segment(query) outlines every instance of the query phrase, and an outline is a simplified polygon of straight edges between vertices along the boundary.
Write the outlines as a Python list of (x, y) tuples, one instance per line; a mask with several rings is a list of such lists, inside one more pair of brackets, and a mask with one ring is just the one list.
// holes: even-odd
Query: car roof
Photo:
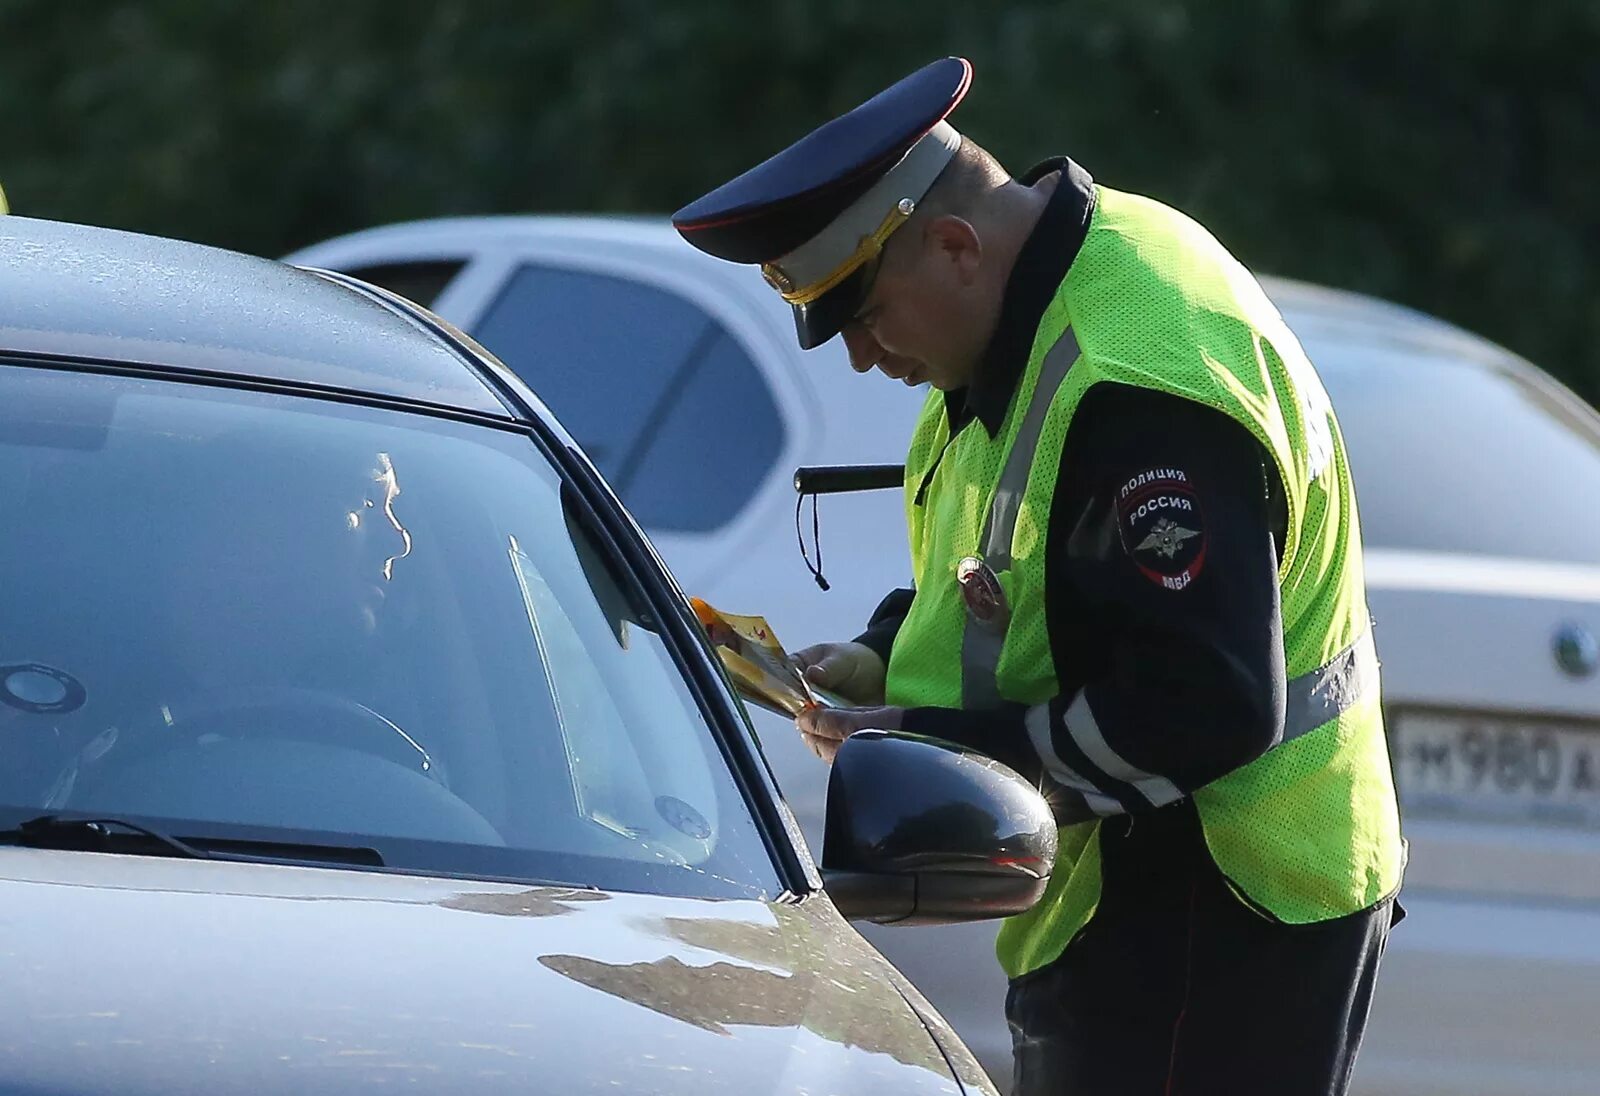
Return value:
[(349, 286), (278, 262), (201, 245), (106, 228), (4, 215), (0, 220), (0, 352), (145, 365), (336, 389), (503, 417), (509, 412), (471, 360), (419, 318)]
[(323, 247), (399, 239), (412, 243), (425, 242), (456, 243), (466, 239), (489, 239), (497, 241), (544, 238), (554, 234), (597, 240), (609, 240), (660, 247), (682, 248), (686, 254), (700, 254), (687, 247), (666, 219), (655, 215), (631, 214), (500, 214), (441, 217), (394, 223), (360, 230), (314, 244), (285, 257), (290, 262), (313, 261)]
[[(553, 238), (620, 243), (667, 252), (684, 259), (705, 257), (685, 246), (667, 219), (656, 215), (506, 214), (444, 217), (398, 223), (366, 229), (311, 245), (289, 256), (286, 261), (318, 264), (325, 255), (348, 254), (348, 248), (398, 243), (432, 252), (485, 244), (533, 244)], [(1468, 363), (1503, 365), (1516, 355), (1482, 337), (1416, 309), (1368, 295), (1277, 276), (1260, 276), (1261, 284), (1297, 333), (1375, 345), (1386, 345), (1432, 356), (1460, 359)], [(728, 265), (711, 259), (707, 265), (720, 268)]]
[(1504, 367), (1512, 362), (1527, 365), (1508, 350), (1480, 336), (1416, 309), (1368, 295), (1285, 278), (1261, 275), (1260, 283), (1298, 336), (1374, 346), (1383, 346), (1463, 363)]

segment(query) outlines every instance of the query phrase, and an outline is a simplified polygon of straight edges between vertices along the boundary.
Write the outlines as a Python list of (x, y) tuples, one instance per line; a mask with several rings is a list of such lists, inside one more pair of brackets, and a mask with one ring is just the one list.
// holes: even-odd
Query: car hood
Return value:
[(961, 1093), (950, 1062), (975, 1089), (989, 1090), (941, 1023), (826, 902), (709, 901), (348, 871), (0, 848), (0, 1090), (17, 1094), (342, 1093), (373, 1085), (414, 1092)]

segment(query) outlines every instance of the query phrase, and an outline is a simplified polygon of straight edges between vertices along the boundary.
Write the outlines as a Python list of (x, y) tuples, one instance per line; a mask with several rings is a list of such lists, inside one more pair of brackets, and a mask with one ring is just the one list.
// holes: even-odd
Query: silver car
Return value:
[[(1370, 598), (1411, 855), (1404, 900), (1412, 916), (1394, 933), (1356, 1081), (1357, 1092), (1501, 1096), (1593, 1092), (1600, 1048), (1589, 1032), (1600, 1001), (1600, 611), (1600, 421), (1587, 406), (1536, 368), (1482, 339), (1409, 309), (1342, 292), (1268, 278), (1266, 285), (1323, 375), (1350, 445), (1363, 517)], [(799, 560), (792, 474), (796, 465), (898, 463), (922, 396), (883, 378), (853, 376), (837, 343), (805, 355), (796, 348), (789, 311), (752, 271), (714, 261), (685, 246), (665, 224), (622, 218), (502, 217), (427, 221), (366, 231), (297, 252), (292, 261), (352, 272), (423, 300), (477, 337), (538, 388), (599, 461), (688, 590), (729, 611), (765, 613), (790, 647), (853, 634), (880, 596), (909, 577), (898, 498), (893, 492), (824, 498), (820, 504), (821, 546), (831, 593), (821, 593)], [(1004, 981), (992, 954), (992, 926), (868, 932), (953, 1022), (997, 1079), (1009, 1077), (1009, 1038), (1002, 1016)], [(800, 746), (788, 722), (757, 714), (765, 750), (813, 843), (821, 838), (826, 771)]]
[[(842, 918), (980, 918), (1025, 909), (1046, 885), (1056, 829), (1038, 792), (993, 760), (924, 739), (875, 732), (848, 742), (833, 765), (820, 876), (775, 788), (744, 713), (682, 594), (589, 461), (528, 387), (435, 315), (356, 280), (162, 238), (0, 216), (0, 985), (0, 1090), (5, 1096), (332, 1093), (387, 1087), (418, 1093), (990, 1093), (981, 1069), (933, 1009)], [(922, 776), (885, 791), (908, 765)]]

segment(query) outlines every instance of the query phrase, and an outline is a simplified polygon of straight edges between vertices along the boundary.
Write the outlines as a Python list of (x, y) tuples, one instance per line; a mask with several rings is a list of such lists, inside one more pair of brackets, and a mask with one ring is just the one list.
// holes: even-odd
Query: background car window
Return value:
[(761, 372), (722, 326), (686, 299), (648, 285), (613, 276), (530, 265), (519, 270), (474, 329), (473, 335), (535, 389), (589, 454), (640, 522), (652, 530), (709, 531), (730, 521), (750, 499), (781, 454), (786, 429)]
[(53, 811), (150, 819), (178, 835), (274, 840), (273, 833), (317, 833), (321, 842), (378, 849), (387, 866), (704, 896), (773, 893), (773, 865), (732, 775), (663, 638), (651, 629), (586, 533), (560, 476), (525, 435), (418, 416), (304, 399), (0, 366), (0, 664), (0, 812), (26, 818)]
[(1600, 564), (1600, 435), (1592, 414), (1573, 401), (1495, 367), (1397, 349), (1306, 338), (1304, 343), (1333, 400), (1350, 454), (1365, 542), (1373, 546), (1543, 560)]
[(365, 281), (389, 290), (425, 307), (430, 307), (465, 264), (460, 260), (439, 260), (422, 262), (400, 262), (348, 268), (346, 272)]

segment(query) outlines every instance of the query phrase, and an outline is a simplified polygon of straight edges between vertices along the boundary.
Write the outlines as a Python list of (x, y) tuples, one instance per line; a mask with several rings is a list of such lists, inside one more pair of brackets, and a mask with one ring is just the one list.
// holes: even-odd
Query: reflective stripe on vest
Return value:
[(1326, 663), (1287, 682), (1285, 727), (1282, 741), (1287, 742), (1313, 731), (1338, 717), (1352, 707), (1377, 685), (1379, 666), (1370, 625), (1357, 640)]
[[(1057, 392), (1081, 351), (1070, 327), (1063, 331), (1041, 362), (1039, 377), (993, 494), (980, 539), (985, 564), (996, 574), (1011, 568), (1011, 549), (1016, 523), (1046, 416)], [(968, 612), (964, 626), (961, 649), (962, 673), (962, 708), (970, 710), (998, 707), (1002, 701), (996, 676), (1004, 644), (1006, 618), (982, 623)]]

